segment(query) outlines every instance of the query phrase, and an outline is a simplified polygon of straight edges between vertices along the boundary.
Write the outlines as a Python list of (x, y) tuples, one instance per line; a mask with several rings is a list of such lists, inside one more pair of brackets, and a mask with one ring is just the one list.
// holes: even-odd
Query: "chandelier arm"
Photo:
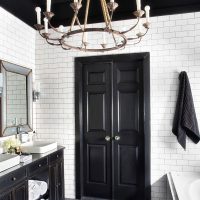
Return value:
[(79, 20), (78, 16), (76, 14), (76, 21), (81, 30), (83, 31), (83, 29)]
[(70, 27), (68, 31), (69, 33), (71, 31), (74, 26), (74, 25), (76, 18), (77, 13), (75, 12), (73, 17), (72, 20)]
[(61, 48), (64, 50), (72, 50), (69, 48), (62, 47), (64, 46), (61, 44)]
[(140, 37), (138, 42), (133, 43), (133, 45), (135, 45), (141, 42), (142, 38), (143, 37)]
[(126, 31), (123, 31), (120, 33), (125, 34), (129, 32), (136, 28), (137, 24), (138, 25), (141, 18), (139, 17), (138, 16), (136, 24)]
[(113, 16), (114, 12), (115, 11), (111, 11), (110, 18), (112, 22), (112, 20)]
[(48, 23), (51, 28), (56, 32), (61, 34), (65, 34), (65, 32), (62, 32), (60, 31), (51, 24), (50, 20), (49, 19)]
[[(78, 14), (78, 12), (79, 11), (75, 12), (73, 17), (72, 20), (71, 25), (69, 29), (69, 33), (71, 31), (74, 25), (76, 18)], [(79, 4), (83, 3), (82, 2), (82, 0), (79, 0)]]
[[(56, 46), (60, 46), (60, 44), (61, 46), (60, 39), (52, 39), (46, 38), (46, 42), (51, 45)], [(56, 44), (49, 41), (50, 40), (59, 41), (59, 44)]]
[(88, 15), (90, 6), (90, 0), (87, 0), (86, 9), (85, 17), (84, 22), (84, 30), (85, 30), (87, 23), (88, 19)]
[[(109, 25), (110, 23), (111, 25), (111, 20), (108, 9), (107, 5), (105, 0), (103, 0), (103, 3), (107, 17)], [(110, 26), (110, 28), (111, 28), (111, 27)]]
[(127, 40), (134, 40), (144, 37), (147, 33), (149, 29), (147, 28), (145, 33), (140, 36), (135, 37), (131, 38), (127, 38)]
[(83, 43), (86, 49), (86, 44), (84, 42), (85, 31), (88, 19), (88, 15), (90, 6), (90, 0), (87, 0), (86, 8), (85, 12), (84, 25), (82, 37), (82, 45)]
[[(50, 20), (48, 20), (48, 23), (51, 28), (56, 32), (61, 34), (65, 34), (65, 32), (62, 32), (60, 31), (51, 24)], [(77, 21), (77, 23), (81, 29), (82, 29), (82, 28), (77, 16), (78, 12), (76, 13), (75, 14), (75, 20), (73, 21)], [(71, 32), (71, 27), (73, 27), (71, 24), (70, 30)]]
[(72, 20), (71, 24), (68, 31), (69, 33), (71, 31), (74, 25), (75, 21), (75, 15)]
[(106, 26), (107, 29), (108, 26), (108, 21), (105, 9), (104, 5), (103, 0), (100, 0), (101, 4), (102, 10), (103, 15)]
[[(105, 9), (105, 13), (107, 17), (108, 21), (108, 25), (111, 30), (113, 30), (112, 27), (111, 20), (108, 9), (107, 5), (105, 0), (102, 0), (104, 9)], [(112, 36), (116, 46), (117, 46), (117, 42), (114, 34), (113, 33), (112, 31)]]
[(47, 38), (41, 33), (41, 30), (38, 31), (41, 37), (45, 39)]
[[(61, 39), (57, 38), (48, 38), (50, 37), (46, 35), (46, 36), (42, 34), (40, 30), (38, 31), (41, 37), (45, 39), (48, 44), (55, 46), (60, 46), (61, 44)], [(54, 41), (58, 41), (59, 43), (60, 44), (56, 44), (49, 41), (49, 40)]]
[[(137, 42), (130, 44), (126, 44), (129, 45), (135, 45), (141, 42), (142, 38), (141, 36), (140, 38), (136, 38), (139, 40)], [(134, 41), (136, 39), (135, 37)], [(127, 40), (129, 40), (128, 38)]]
[(150, 28), (146, 28), (146, 32), (140, 37), (142, 38), (143, 37), (148, 33), (149, 29)]
[(128, 41), (132, 40), (136, 40), (142, 37), (133, 37), (131, 38), (127, 38), (127, 40), (130, 40)]

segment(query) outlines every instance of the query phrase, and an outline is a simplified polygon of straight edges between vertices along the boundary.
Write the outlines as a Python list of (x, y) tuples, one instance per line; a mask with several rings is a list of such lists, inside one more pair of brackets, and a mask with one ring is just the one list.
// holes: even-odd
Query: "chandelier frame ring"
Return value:
[[(127, 39), (125, 35), (118, 31), (112, 29), (98, 28), (85, 28), (85, 30), (83, 31), (80, 29), (74, 30), (64, 34), (61, 39), (60, 42), (63, 47), (67, 47), (68, 48), (82, 51), (95, 52), (99, 52), (110, 51), (120, 49), (127, 45)], [(112, 47), (106, 48), (87, 48), (86, 46), (82, 47), (75, 46), (71, 45), (64, 41), (64, 39), (73, 35), (79, 34), (84, 32), (104, 32), (113, 34), (117, 36), (120, 36), (122, 39), (121, 43), (116, 45)]]

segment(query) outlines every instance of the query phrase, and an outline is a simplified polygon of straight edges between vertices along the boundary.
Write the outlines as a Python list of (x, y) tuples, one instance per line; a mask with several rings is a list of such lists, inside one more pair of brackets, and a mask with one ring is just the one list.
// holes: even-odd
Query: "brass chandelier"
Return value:
[[(34, 25), (37, 30), (38, 30), (40, 35), (46, 40), (48, 44), (52, 45), (61, 46), (65, 50), (75, 49), (76, 50), (94, 52), (101, 52), (115, 50), (124, 48), (128, 42), (135, 44), (139, 43), (149, 30), (150, 24), (150, 16), (149, 18), (150, 7), (147, 5), (143, 11), (141, 8), (141, 0), (136, 0), (137, 10), (132, 13), (136, 18), (136, 23), (128, 28), (127, 30), (120, 31), (113, 28), (112, 20), (114, 12), (117, 9), (118, 5), (114, 0), (110, 0), (107, 4), (106, 0), (100, 0), (102, 12), (104, 20), (104, 24), (96, 24), (91, 27), (88, 24), (88, 18), (90, 7), (90, 0), (86, 0), (86, 5), (84, 21), (81, 25), (78, 15), (80, 10), (82, 6), (82, 0), (74, 0), (70, 5), (74, 12), (71, 23), (68, 28), (61, 25), (57, 28), (52, 25), (51, 20), (55, 14), (51, 10), (51, 0), (47, 0), (46, 12), (45, 10), (44, 15), (44, 25), (41, 24), (41, 8), (37, 6), (35, 10), (37, 15), (37, 24)], [(142, 18), (145, 13), (146, 17), (144, 24), (142, 22)], [(128, 33), (134, 35), (130, 37), (126, 37)], [(50, 26), (51, 30), (48, 29)], [(91, 41), (88, 39), (91, 38)]]

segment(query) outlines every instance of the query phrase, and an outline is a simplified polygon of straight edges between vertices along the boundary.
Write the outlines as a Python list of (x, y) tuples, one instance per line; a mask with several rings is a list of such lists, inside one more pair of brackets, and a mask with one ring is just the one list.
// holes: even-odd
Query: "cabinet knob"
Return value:
[(117, 141), (121, 140), (120, 139), (120, 136), (115, 136), (114, 140), (115, 139)]
[(110, 141), (111, 139), (111, 137), (110, 136), (106, 136), (105, 139), (106, 141)]
[(55, 157), (59, 158), (59, 155), (58, 155)]
[(12, 181), (16, 181), (16, 177), (14, 177), (13, 176)]
[(38, 167), (41, 167), (43, 165), (39, 164)]

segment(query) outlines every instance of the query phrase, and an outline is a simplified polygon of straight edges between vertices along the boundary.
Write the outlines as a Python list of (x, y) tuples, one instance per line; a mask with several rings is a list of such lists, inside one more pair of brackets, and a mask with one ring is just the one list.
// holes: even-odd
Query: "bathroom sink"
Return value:
[(29, 142), (21, 145), (21, 148), (22, 152), (27, 153), (45, 153), (49, 151), (53, 150), (57, 148), (57, 143), (55, 142), (38, 141), (33, 141), (35, 142)]
[(1, 172), (14, 166), (19, 164), (20, 162), (20, 156), (18, 155), (4, 154), (0, 154), (0, 172)]

